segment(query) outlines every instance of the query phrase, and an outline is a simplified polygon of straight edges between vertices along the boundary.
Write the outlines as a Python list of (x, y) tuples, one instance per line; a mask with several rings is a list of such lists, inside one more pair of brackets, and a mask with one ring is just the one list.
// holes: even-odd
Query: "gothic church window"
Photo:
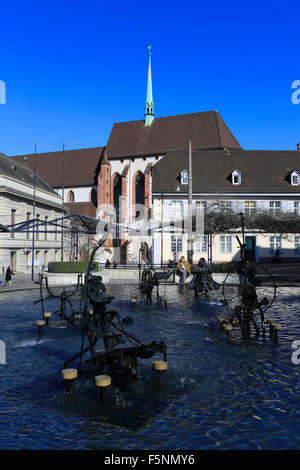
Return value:
[(113, 183), (113, 202), (116, 214), (116, 222), (119, 222), (119, 208), (120, 198), (122, 194), (122, 181), (121, 176), (117, 173), (114, 178)]
[[(136, 177), (135, 182), (135, 204), (138, 205), (138, 204), (144, 206), (145, 200), (145, 180), (144, 175), (140, 172), (139, 172)], [(142, 215), (139, 208), (136, 212), (136, 217), (143, 217), (143, 213)]]
[(75, 196), (73, 191), (72, 190), (68, 192), (67, 199), (68, 202), (74, 202), (75, 200)]

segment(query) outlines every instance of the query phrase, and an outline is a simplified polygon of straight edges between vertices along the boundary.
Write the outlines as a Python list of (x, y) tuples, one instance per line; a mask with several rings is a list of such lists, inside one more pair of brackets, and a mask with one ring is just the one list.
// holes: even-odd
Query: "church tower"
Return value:
[(154, 107), (152, 91), (152, 86), (151, 65), (151, 46), (148, 46), (149, 54), (148, 78), (147, 87), (147, 94), (145, 108), (145, 126), (151, 126), (152, 123), (154, 119)]
[[(103, 158), (101, 162), (101, 169), (98, 176), (98, 207), (104, 204), (111, 204), (111, 165), (108, 159), (107, 153), (105, 149)], [(102, 218), (105, 214), (101, 214)]]

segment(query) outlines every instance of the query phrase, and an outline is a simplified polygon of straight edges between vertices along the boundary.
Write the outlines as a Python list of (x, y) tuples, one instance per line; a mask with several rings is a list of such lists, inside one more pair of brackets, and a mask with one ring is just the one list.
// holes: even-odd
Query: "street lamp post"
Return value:
[(62, 163), (62, 224), (61, 243), (61, 262), (63, 262), (63, 258), (64, 240), (64, 197), (64, 161), (65, 145), (65, 141), (63, 141)]
[(188, 261), (191, 265), (193, 262), (193, 248), (192, 227), (192, 143), (193, 142), (189, 141), (189, 159), (188, 180), (188, 230), (187, 251), (187, 255)]
[(164, 202), (164, 196), (162, 192), (161, 195), (161, 267), (163, 264), (163, 231), (164, 233), (163, 228), (164, 216), (163, 212), (164, 206), (163, 208)]
[(33, 199), (33, 219), (32, 238), (32, 259), (31, 276), (31, 280), (34, 281), (34, 260), (35, 240), (35, 219), (36, 199), (36, 171), (37, 143), (35, 143), (34, 164), (34, 180)]
[(36, 201), (36, 173), (37, 153), (37, 146), (52, 147), (52, 148), (55, 146), (38, 143), (36, 143), (38, 142), (34, 143), (35, 148), (34, 157), (34, 172), (33, 203), (33, 220), (32, 241), (32, 259), (31, 278), (33, 282), (34, 280), (34, 261), (35, 241), (35, 221)]

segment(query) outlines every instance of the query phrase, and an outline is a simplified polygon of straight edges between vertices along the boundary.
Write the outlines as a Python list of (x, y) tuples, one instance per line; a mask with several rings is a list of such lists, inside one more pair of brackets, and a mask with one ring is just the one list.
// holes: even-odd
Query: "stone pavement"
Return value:
[[(39, 285), (38, 281), (39, 277), (36, 275), (34, 283), (31, 279), (31, 273), (16, 273), (12, 276), (11, 287), (8, 283), (3, 287), (4, 280), (6, 275), (1, 275), (0, 278), (1, 282), (0, 287), (0, 295), (3, 293), (34, 289), (39, 289)], [(114, 284), (137, 284), (137, 280), (131, 281), (124, 281), (124, 279), (117, 279), (112, 282)]]
[[(32, 289), (39, 289), (39, 284), (31, 281), (31, 273), (23, 274), (25, 273), (17, 273), (12, 277), (11, 286), (7, 283), (3, 288), (4, 278), (5, 280), (5, 275), (1, 275), (0, 278), (1, 282), (0, 287), (0, 294), (5, 292), (12, 291), (16, 291)], [(38, 277), (35, 279), (38, 280)]]

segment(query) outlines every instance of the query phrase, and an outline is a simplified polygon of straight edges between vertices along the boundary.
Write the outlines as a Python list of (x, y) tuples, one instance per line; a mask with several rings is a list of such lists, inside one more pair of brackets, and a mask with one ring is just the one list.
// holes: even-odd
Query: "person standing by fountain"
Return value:
[(191, 267), (189, 262), (187, 260), (186, 261), (184, 256), (181, 256), (181, 257), (177, 264), (177, 274), (178, 274), (180, 279), (179, 282), (180, 284), (184, 284), (187, 276), (189, 276)]
[(4, 282), (2, 287), (3, 287), (9, 282), (10, 287), (11, 285), (11, 276), (14, 275), (13, 271), (11, 270), (11, 266), (9, 265), (6, 271), (5, 278), (5, 282)]

